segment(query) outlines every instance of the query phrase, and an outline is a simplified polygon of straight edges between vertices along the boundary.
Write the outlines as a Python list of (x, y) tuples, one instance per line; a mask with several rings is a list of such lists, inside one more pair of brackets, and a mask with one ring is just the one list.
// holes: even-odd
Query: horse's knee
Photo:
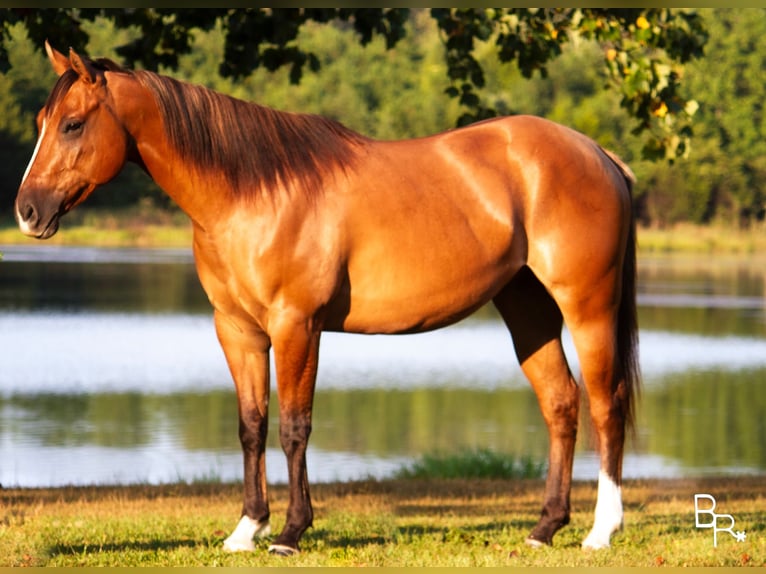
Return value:
[(546, 406), (548, 420), (546, 421), (550, 427), (559, 428), (565, 431), (573, 428), (576, 430), (578, 421), (580, 397), (578, 387), (573, 383), (566, 386), (562, 386), (558, 395), (550, 397)]
[(264, 449), (268, 428), (268, 418), (256, 410), (251, 413), (240, 415), (239, 428), (239, 436), (241, 444), (244, 450), (251, 451), (258, 451)]
[(312, 429), (310, 418), (306, 417), (293, 417), (281, 421), (279, 433), (280, 439), (280, 443), (284, 451), (288, 456), (300, 449), (305, 449)]

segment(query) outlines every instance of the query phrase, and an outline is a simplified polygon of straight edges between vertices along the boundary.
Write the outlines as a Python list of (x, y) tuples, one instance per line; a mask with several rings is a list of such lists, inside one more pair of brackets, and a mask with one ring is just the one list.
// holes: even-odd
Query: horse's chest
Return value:
[(246, 265), (247, 258), (239, 254), (229, 253), (223, 254), (220, 249), (204, 248), (205, 242), (195, 242), (195, 261), (200, 282), (211, 304), (216, 311), (230, 317), (249, 323), (254, 323), (261, 327), (265, 327), (268, 310), (267, 298), (262, 294), (261, 282), (256, 265)]

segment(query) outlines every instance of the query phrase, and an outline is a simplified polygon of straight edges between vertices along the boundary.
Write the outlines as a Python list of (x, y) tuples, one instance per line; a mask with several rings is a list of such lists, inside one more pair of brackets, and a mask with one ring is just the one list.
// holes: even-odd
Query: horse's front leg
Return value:
[(254, 551), (253, 537), (270, 535), (265, 462), (265, 449), (268, 426), (269, 376), (269, 339), (262, 332), (236, 324), (226, 315), (216, 311), (215, 320), (216, 330), (236, 386), (239, 416), (239, 433), (244, 459), (244, 499), (241, 519), (235, 530), (224, 542), (224, 550), (233, 551)]
[(297, 553), (299, 540), (306, 529), (312, 525), (313, 516), (306, 465), (306, 451), (311, 428), (312, 405), (317, 368), (320, 331), (308, 320), (282, 319), (270, 333), (274, 347), (280, 414), (280, 442), (287, 459), (289, 486), (289, 501), (286, 520), (283, 530), (268, 550), (274, 554), (289, 555)]

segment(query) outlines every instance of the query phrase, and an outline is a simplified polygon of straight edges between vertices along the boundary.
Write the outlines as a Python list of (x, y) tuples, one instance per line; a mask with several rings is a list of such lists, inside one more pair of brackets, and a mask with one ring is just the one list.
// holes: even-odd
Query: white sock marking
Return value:
[(270, 535), (270, 526), (268, 522), (262, 523), (245, 516), (243, 516), (235, 529), (232, 533), (224, 542), (224, 550), (231, 552), (248, 551), (252, 551), (256, 549), (252, 539), (256, 536), (263, 537)]
[(598, 490), (594, 524), (592, 529), (582, 544), (583, 548), (592, 549), (597, 549), (609, 547), (611, 534), (622, 526), (623, 513), (621, 489), (602, 469), (599, 474)]

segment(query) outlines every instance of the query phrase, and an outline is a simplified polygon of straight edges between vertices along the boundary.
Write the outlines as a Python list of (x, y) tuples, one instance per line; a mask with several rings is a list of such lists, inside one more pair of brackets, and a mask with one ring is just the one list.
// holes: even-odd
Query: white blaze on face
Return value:
[(582, 544), (583, 548), (590, 549), (596, 549), (609, 547), (611, 534), (620, 528), (623, 520), (623, 513), (621, 489), (602, 469), (599, 474), (597, 502), (595, 512), (595, 518), (593, 528)]
[[(31, 159), (26, 169), (21, 182), (20, 189), (24, 184), (38, 155), (46, 130), (46, 123), (43, 119), (41, 130)], [(19, 211), (18, 202), (16, 205), (16, 218), (21, 232), (26, 235), (31, 235), (31, 229), (29, 224)]]
[(26, 169), (22, 179), (21, 185), (23, 185), (27, 178), (36, 159), (44, 137), (46, 129), (46, 122), (44, 118), (42, 125), (40, 133), (31, 159)]

